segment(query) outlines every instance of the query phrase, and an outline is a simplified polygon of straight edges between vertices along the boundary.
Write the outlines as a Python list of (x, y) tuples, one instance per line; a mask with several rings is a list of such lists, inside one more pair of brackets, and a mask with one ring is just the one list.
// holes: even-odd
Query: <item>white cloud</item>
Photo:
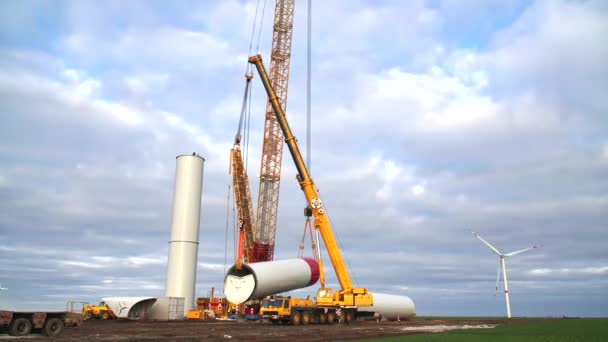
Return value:
[(217, 271), (222, 270), (223, 272), (224, 266), (223, 264), (219, 264), (203, 263), (199, 262), (198, 265), (198, 267), (208, 271)]
[(134, 256), (127, 258), (126, 261), (128, 265), (132, 265), (136, 267), (141, 267), (149, 265), (165, 265), (166, 263), (166, 258), (160, 257), (153, 257), (155, 258), (147, 257), (143, 257)]
[(94, 269), (99, 269), (107, 267), (103, 265), (89, 262), (81, 261), (63, 261), (62, 264), (66, 266), (73, 267), (81, 268)]
[(167, 73), (163, 73), (148, 72), (144, 73), (139, 73), (135, 75), (127, 76), (125, 78), (125, 82), (132, 92), (138, 95), (157, 94), (166, 87), (169, 81), (170, 75)]
[(190, 70), (194, 68), (198, 70), (206, 70), (232, 67), (236, 65), (243, 65), (242, 61), (236, 58), (233, 49), (225, 39), (203, 31), (190, 30), (163, 25), (153, 28), (131, 29), (117, 37), (95, 36), (89, 33), (75, 32), (64, 39), (63, 46), (69, 54), (93, 64), (98, 64), (107, 59), (112, 59), (121, 64), (126, 63), (137, 63), (137, 69), (154, 65), (159, 66), (163, 70)]
[(73, 69), (65, 69), (63, 73), (69, 82), (58, 80), (47, 79), (32, 73), (13, 72), (0, 70), (0, 88), (19, 96), (37, 96), (49, 102), (58, 102), (72, 111), (51, 114), (60, 118), (72, 115), (82, 117), (86, 116), (93, 121), (110, 119), (115, 124), (130, 126), (140, 125), (144, 123), (144, 115), (139, 111), (122, 104), (106, 100), (100, 97), (98, 93), (101, 86), (99, 80), (88, 77)]
[(606, 161), (608, 161), (608, 143), (605, 143), (602, 149), (602, 155), (601, 153), (602, 158)]
[(424, 194), (426, 191), (425, 187), (422, 185), (418, 184), (414, 186), (411, 189), (412, 194), (416, 195), (414, 196), (419, 196)]
[(474, 60), (471, 64), (472, 68), (480, 68), (488, 71), (490, 88), (503, 94), (524, 93), (534, 90), (539, 96), (539, 100), (554, 108), (564, 107), (579, 112), (584, 109), (605, 110), (608, 104), (600, 90), (608, 85), (604, 75), (608, 70), (605, 61), (608, 57), (608, 42), (604, 34), (608, 29), (608, 15), (602, 10), (600, 2), (536, 1), (513, 24), (496, 34), (489, 51), (474, 56)]
[(540, 276), (561, 275), (565, 276), (578, 275), (601, 275), (608, 274), (608, 265), (603, 267), (593, 267), (571, 268), (558, 268), (554, 269), (548, 268), (543, 268), (535, 269), (528, 271), (528, 274), (534, 276)]
[[(210, 136), (204, 133), (200, 127), (187, 123), (184, 119), (172, 113), (167, 112), (163, 112), (162, 115), (166, 123), (170, 126), (176, 128), (185, 132), (195, 139), (199, 144), (212, 147), (214, 144)], [(218, 145), (216, 151), (222, 150), (222, 146), (225, 150), (226, 145)]]

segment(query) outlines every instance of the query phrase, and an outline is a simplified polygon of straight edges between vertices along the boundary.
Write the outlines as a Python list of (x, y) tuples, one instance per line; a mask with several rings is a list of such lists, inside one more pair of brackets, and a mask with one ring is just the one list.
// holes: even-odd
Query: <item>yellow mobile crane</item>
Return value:
[(336, 311), (342, 314), (346, 323), (354, 320), (358, 306), (373, 306), (373, 295), (365, 288), (354, 288), (331, 228), (321, 200), (309, 173), (287, 121), (285, 114), (278, 100), (265, 69), (260, 55), (249, 57), (249, 63), (254, 64), (265, 88), (267, 95), (292, 157), (298, 173), (297, 178), (306, 198), (308, 204), (312, 211), (315, 229), (320, 232), (328, 254), (341, 288), (338, 292), (325, 286), (325, 281), (322, 261), (319, 257), (320, 287), (315, 298), (316, 305), (312, 307), (302, 306), (300, 312), (296, 311), (289, 314), (299, 316), (301, 322), (305, 322), (307, 317), (309, 321), (324, 321), (323, 314)]

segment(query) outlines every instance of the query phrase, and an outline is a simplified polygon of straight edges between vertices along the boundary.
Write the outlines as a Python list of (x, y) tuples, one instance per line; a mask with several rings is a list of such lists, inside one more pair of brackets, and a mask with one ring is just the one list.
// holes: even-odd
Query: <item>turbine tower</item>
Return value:
[(498, 291), (498, 285), (500, 276), (500, 272), (502, 268), (504, 290), (506, 301), (507, 313), (507, 317), (511, 319), (511, 314), (509, 294), (507, 278), (507, 273), (506, 269), (505, 258), (512, 256), (534, 249), (541, 247), (536, 245), (526, 248), (509, 253), (502, 253), (495, 247), (485, 240), (475, 232), (471, 233), (480, 240), (494, 252), (499, 256), (499, 262), (497, 270), (496, 285), (496, 291)]

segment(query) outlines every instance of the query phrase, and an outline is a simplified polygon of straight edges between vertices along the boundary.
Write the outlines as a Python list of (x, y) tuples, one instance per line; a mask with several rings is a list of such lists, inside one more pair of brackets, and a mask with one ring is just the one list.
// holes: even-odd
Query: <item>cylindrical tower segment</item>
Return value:
[(302, 259), (292, 259), (244, 264), (240, 270), (235, 265), (229, 269), (225, 278), (224, 289), (224, 293), (228, 301), (234, 304), (239, 304), (248, 300), (265, 298), (264, 297), (302, 288), (312, 285), (318, 281), (319, 277), (319, 270), (318, 263), (313, 259), (306, 258)]
[(184, 297), (184, 315), (194, 308), (194, 302), (196, 275), (200, 222), (200, 216), (204, 159), (196, 154), (190, 155), (181, 155), (176, 158), (176, 171), (173, 210), (173, 216), (169, 246), (167, 275), (165, 297)]

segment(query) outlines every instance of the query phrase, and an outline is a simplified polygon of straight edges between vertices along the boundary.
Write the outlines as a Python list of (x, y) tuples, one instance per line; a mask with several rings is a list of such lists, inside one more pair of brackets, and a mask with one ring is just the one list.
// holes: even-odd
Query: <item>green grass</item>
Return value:
[(608, 319), (603, 318), (599, 319), (558, 319), (535, 322), (518, 323), (498, 326), (492, 329), (481, 329), (459, 330), (440, 333), (428, 333), (405, 336), (365, 340), (361, 341), (379, 341), (383, 342), (400, 341), (416, 342), (423, 341), (433, 342), (438, 341), (454, 342), (485, 341), (552, 341), (562, 342), (581, 341), (608, 341)]

